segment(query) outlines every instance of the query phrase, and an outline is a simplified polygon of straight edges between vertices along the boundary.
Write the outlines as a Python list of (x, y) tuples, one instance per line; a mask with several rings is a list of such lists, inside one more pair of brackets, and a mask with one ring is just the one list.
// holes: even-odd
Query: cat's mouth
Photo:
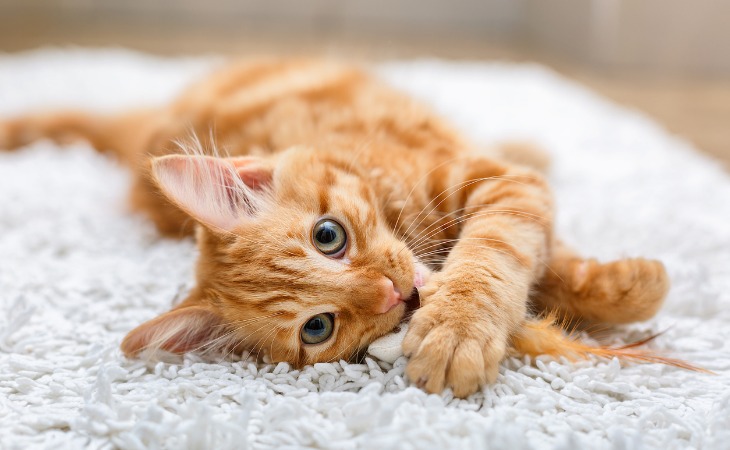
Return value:
[(425, 286), (431, 274), (431, 272), (428, 267), (416, 260), (414, 266), (414, 278), (413, 282), (414, 286), (410, 296), (404, 300), (406, 307), (405, 316), (408, 317), (417, 309), (421, 306), (421, 298), (419, 288)]
[(410, 297), (405, 300), (406, 310), (405, 312), (406, 316), (410, 316), (413, 312), (421, 306), (421, 300), (419, 292), (418, 287), (414, 287)]

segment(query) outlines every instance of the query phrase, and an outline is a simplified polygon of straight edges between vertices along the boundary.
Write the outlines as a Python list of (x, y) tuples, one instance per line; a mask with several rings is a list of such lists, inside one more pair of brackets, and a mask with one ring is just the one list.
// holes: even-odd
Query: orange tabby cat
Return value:
[[(230, 66), (195, 85), (169, 106), (110, 117), (78, 112), (40, 114), (0, 121), (0, 148), (13, 149), (45, 137), (60, 142), (84, 138), (98, 150), (110, 151), (135, 171), (131, 205), (148, 214), (163, 234), (182, 237), (195, 229), (200, 253), (197, 265), (197, 285), (180, 305), (129, 332), (121, 347), (131, 357), (148, 348), (177, 352), (211, 349), (264, 351), (272, 360), (300, 365), (351, 358), (375, 339), (393, 330), (406, 315), (406, 301), (420, 298), (422, 306), (413, 314), (403, 348), (410, 357), (406, 375), (431, 393), (451, 386), (456, 396), (466, 396), (494, 379), (509, 347), (528, 353), (567, 354), (576, 349), (553, 328), (530, 319), (529, 310), (552, 312), (563, 318), (613, 324), (647, 319), (657, 311), (668, 289), (668, 280), (661, 262), (633, 258), (607, 264), (582, 259), (560, 245), (553, 235), (553, 200), (545, 178), (533, 169), (494, 158), (462, 139), (452, 128), (425, 107), (379, 83), (360, 69), (321, 60), (261, 60)], [(229, 157), (203, 156), (201, 148), (221, 148)], [(191, 152), (190, 135), (203, 138)], [(501, 150), (509, 160), (510, 147)]]

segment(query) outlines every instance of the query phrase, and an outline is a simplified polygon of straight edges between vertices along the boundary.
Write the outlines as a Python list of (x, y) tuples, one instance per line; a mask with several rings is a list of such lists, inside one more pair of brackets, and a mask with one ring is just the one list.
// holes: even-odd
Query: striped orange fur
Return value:
[[(670, 285), (662, 263), (638, 258), (604, 263), (582, 258), (561, 244), (553, 234), (553, 199), (541, 169), (548, 164), (544, 156), (525, 145), (506, 145), (496, 149), (478, 148), (461, 137), (448, 123), (424, 106), (383, 84), (360, 68), (335, 62), (303, 59), (266, 59), (231, 64), (192, 86), (170, 105), (109, 116), (73, 111), (52, 112), (0, 120), (0, 148), (13, 149), (45, 137), (61, 143), (83, 138), (100, 151), (111, 152), (134, 172), (131, 207), (148, 215), (164, 235), (182, 237), (195, 233), (200, 252), (195, 287), (180, 305), (131, 331), (121, 345), (129, 358), (151, 350), (247, 352), (298, 365), (351, 358), (405, 319), (407, 301), (417, 288), (422, 304), (413, 314), (403, 348), (410, 357), (406, 375), (432, 393), (450, 387), (461, 397), (492, 381), (511, 343), (520, 353), (586, 356), (590, 354), (680, 364), (629, 348), (615, 349), (590, 348), (562, 336), (552, 324), (527, 319), (529, 310), (556, 312), (559, 319), (572, 317), (593, 323), (623, 323), (650, 318), (658, 310)], [(345, 243), (330, 253), (325, 246)], [(328, 242), (319, 242), (319, 229)]]

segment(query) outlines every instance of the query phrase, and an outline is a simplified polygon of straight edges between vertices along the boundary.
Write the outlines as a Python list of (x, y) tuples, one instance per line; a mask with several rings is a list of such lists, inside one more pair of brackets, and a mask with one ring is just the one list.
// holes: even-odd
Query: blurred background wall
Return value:
[(356, 58), (379, 59), (428, 56), (484, 60), (535, 61), (543, 63), (615, 100), (647, 112), (671, 130), (692, 140), (702, 149), (722, 158), (730, 165), (730, 0), (368, 0), (0, 0), (0, 51), (18, 51), (47, 45), (122, 46), (160, 54), (216, 53), (221, 54), (283, 53), (343, 55)]
[[(730, 0), (458, 0), (446, 1), (424, 0), (27, 0), (0, 0), (1, 50), (14, 50), (36, 43), (88, 42), (133, 44), (145, 37), (152, 40), (147, 46), (169, 51), (199, 50), (217, 50), (214, 35), (243, 39), (258, 34), (267, 37), (305, 36), (302, 46), (312, 45), (313, 40), (342, 37), (353, 40), (375, 36), (380, 40), (433, 41), (437, 36), (451, 42), (486, 39), (594, 66), (645, 71), (661, 71), (682, 74), (730, 75)], [(179, 35), (178, 48), (168, 48), (160, 41), (165, 34)], [(229, 42), (229, 50), (247, 49), (246, 42)], [(204, 42), (193, 42), (196, 37)]]

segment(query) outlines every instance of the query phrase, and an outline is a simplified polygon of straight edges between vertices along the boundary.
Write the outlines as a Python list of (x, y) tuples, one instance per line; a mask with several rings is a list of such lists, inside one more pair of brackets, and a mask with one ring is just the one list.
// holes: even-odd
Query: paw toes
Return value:
[(434, 322), (429, 315), (429, 311), (425, 308), (423, 308), (416, 312), (409, 325), (409, 327), (403, 342), (401, 346), (405, 355), (409, 357), (416, 352), (421, 346), (425, 337), (433, 327)]
[(491, 383), (495, 381), (499, 370), (499, 365), (504, 358), (507, 351), (507, 344), (506, 339), (500, 339), (495, 336), (488, 349), (484, 350), (484, 364), (487, 374), (487, 381)]
[(429, 393), (439, 393), (444, 390), (445, 382), (445, 375), (452, 358), (453, 349), (456, 344), (451, 336), (444, 336), (444, 333), (440, 333), (436, 330), (428, 335), (423, 341), (419, 350), (410, 361), (406, 369), (407, 376), (412, 380), (422, 385)]
[(409, 357), (416, 352), (419, 348), (422, 341), (422, 337), (409, 329), (401, 345), (403, 352), (406, 357)]
[(447, 384), (452, 388), (455, 396), (463, 398), (475, 392), (481, 386), (486, 383), (486, 369), (484, 365), (484, 359), (480, 345), (475, 341), (469, 340), (461, 343), (455, 351), (449, 368)]

